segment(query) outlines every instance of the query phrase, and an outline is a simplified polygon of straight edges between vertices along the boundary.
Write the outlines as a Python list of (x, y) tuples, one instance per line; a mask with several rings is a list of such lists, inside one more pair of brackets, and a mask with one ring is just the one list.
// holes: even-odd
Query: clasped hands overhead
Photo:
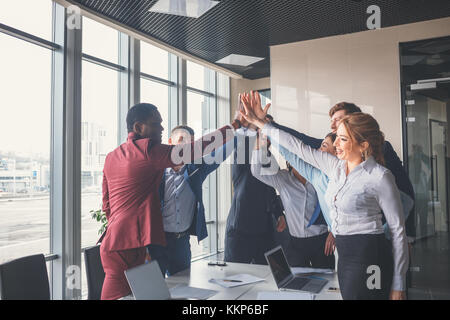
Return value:
[(256, 91), (250, 91), (250, 93), (242, 93), (238, 96), (241, 98), (239, 100), (240, 104), (236, 113), (235, 118), (240, 121), (240, 122), (243, 127), (255, 129), (259, 128), (260, 129), (269, 121), (268, 117), (268, 111), (271, 105), (269, 102), (263, 109), (262, 107), (260, 94)]

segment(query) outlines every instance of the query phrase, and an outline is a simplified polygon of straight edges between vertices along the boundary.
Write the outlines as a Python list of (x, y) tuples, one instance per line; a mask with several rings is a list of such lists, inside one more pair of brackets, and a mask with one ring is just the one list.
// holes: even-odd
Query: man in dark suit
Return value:
[[(208, 236), (205, 217), (205, 210), (202, 197), (203, 193), (202, 186), (208, 175), (215, 171), (220, 165), (231, 153), (233, 150), (232, 139), (229, 143), (217, 149), (202, 159), (201, 163), (194, 163), (165, 169), (159, 190), (162, 212), (164, 229), (167, 242), (167, 246), (151, 245), (147, 247), (151, 257), (158, 261), (163, 275), (172, 275), (191, 266), (190, 235), (196, 236), (198, 243)], [(185, 143), (190, 143), (194, 141), (194, 130), (190, 127), (181, 125), (174, 128), (169, 139), (169, 145), (175, 145)]]
[[(277, 220), (279, 225), (282, 221), (283, 209), (274, 189), (261, 182), (251, 174), (250, 156), (256, 141), (256, 132), (252, 130), (243, 129), (236, 132), (238, 142), (237, 146), (243, 146), (234, 153), (234, 162), (232, 166), (232, 176), (234, 191), (232, 203), (227, 220), (225, 239), (225, 261), (231, 262), (246, 263), (266, 264), (264, 253), (275, 247), (273, 219), (272, 214)], [(239, 144), (240, 139), (244, 139), (245, 143)]]

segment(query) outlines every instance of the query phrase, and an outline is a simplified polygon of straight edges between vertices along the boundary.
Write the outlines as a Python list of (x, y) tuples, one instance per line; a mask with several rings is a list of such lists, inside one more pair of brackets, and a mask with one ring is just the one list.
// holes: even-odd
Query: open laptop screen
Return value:
[(284, 254), (281, 245), (266, 254), (266, 258), (271, 269), (275, 280), (277, 284), (279, 284), (288, 277), (292, 274), (286, 258)]

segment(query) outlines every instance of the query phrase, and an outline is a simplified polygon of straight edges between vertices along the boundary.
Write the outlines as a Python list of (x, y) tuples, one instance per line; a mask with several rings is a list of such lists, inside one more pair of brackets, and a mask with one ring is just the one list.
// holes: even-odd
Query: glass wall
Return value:
[(0, 23), (1, 23), (19, 30), (39, 37), (49, 41), (52, 41), (52, 8), (53, 2), (50, 0), (31, 0), (9, 1), (4, 1), (0, 1)]
[(450, 37), (403, 43), (400, 47), (401, 56), (404, 124), (404, 148), (409, 176), (414, 188), (415, 196), (415, 206), (407, 221), (407, 235), (414, 239), (411, 253), (411, 271), (410, 287), (417, 291), (430, 293), (434, 299), (446, 298), (450, 296), (450, 253), (449, 249), (450, 213), (450, 94)]
[[(0, 32), (0, 136), (5, 138), (0, 139), (0, 263), (28, 255), (41, 253), (45, 255), (54, 299), (81, 299), (77, 290), (70, 293), (65, 280), (67, 268), (81, 260), (81, 286), (83, 299), (87, 293), (84, 259), (78, 252), (97, 243), (101, 224), (93, 219), (91, 211), (101, 209), (103, 167), (106, 155), (125, 141), (126, 125), (124, 116), (131, 105), (140, 101), (156, 104), (162, 116), (166, 143), (171, 127), (184, 123), (193, 127), (198, 137), (217, 126), (216, 72), (168, 53), (145, 42), (140, 42), (140, 53), (133, 52), (131, 43), (139, 42), (99, 22), (83, 17), (81, 28), (73, 30), (66, 29), (64, 7), (49, 0), (0, 1), (0, 23), (19, 30), (15, 35), (28, 38), (27, 32), (36, 37), (34, 44)], [(217, 251), (217, 178), (214, 172), (203, 184), (205, 206), (209, 237), (200, 244), (192, 237), (193, 259)], [(229, 108), (229, 97), (221, 97), (223, 108)], [(133, 63), (140, 68), (128, 71), (128, 63)], [(188, 75), (179, 78), (179, 70), (183, 69)], [(73, 114), (80, 121), (74, 121), (65, 114)], [(229, 81), (224, 81), (223, 85), (229, 92)], [(230, 122), (228, 114), (222, 121)], [(79, 147), (80, 153), (72, 155)], [(24, 5), (31, 9), (24, 12)]]
[[(207, 68), (187, 60), (186, 66), (187, 74), (187, 108), (186, 112), (187, 118), (187, 125), (194, 129), (196, 140), (207, 133), (213, 128), (217, 128), (216, 112), (217, 101), (215, 89), (216, 87), (216, 77), (215, 72)], [(213, 171), (203, 183), (203, 200), (205, 208), (205, 217), (208, 224), (208, 237), (198, 244), (196, 237), (191, 237), (191, 245), (192, 257), (195, 258), (215, 252), (217, 247), (217, 208), (216, 204), (217, 174)]]
[(141, 42), (141, 50), (140, 54), (141, 60), (141, 75), (140, 94), (141, 102), (146, 103), (151, 103), (157, 107), (162, 117), (164, 130), (163, 135), (163, 143), (167, 143), (170, 133), (170, 126), (169, 126), (171, 103), (171, 89), (176, 83), (169, 81), (169, 75), (170, 54), (166, 51), (165, 51), (145, 42)]
[[(81, 239), (82, 248), (95, 246), (100, 236), (99, 232), (102, 224), (92, 218), (92, 211), (102, 210), (102, 192), (103, 170), (106, 155), (118, 146), (119, 82), (119, 72), (113, 68), (84, 59), (82, 63), (82, 112), (81, 135), (81, 221), (82, 232)], [(118, 64), (119, 40), (119, 32), (88, 18), (83, 17), (83, 53), (114, 64)], [(87, 295), (87, 286), (85, 273), (84, 260), (82, 260), (82, 281), (83, 293)], [(121, 68), (117, 65), (117, 69)]]
[[(52, 50), (0, 33), (0, 184), (0, 263), (23, 256), (42, 253), (50, 254), (50, 173), (51, 91)], [(52, 2), (49, 0), (0, 1), (0, 23), (7, 25), (46, 39), (51, 40), (52, 28)], [(24, 3), (37, 11), (23, 11)]]
[[(87, 61), (83, 61), (82, 66), (82, 128), (81, 140), (82, 144), (81, 163), (82, 213), (82, 247), (94, 246), (98, 239), (98, 233), (99, 227), (97, 222), (91, 218), (90, 211), (101, 209), (103, 168), (106, 155), (118, 146), (118, 94), (119, 72), (107, 67)], [(83, 22), (83, 39), (92, 39), (92, 43), (97, 43), (98, 50), (93, 44), (90, 48), (90, 52), (96, 51), (104, 57), (117, 60), (118, 44), (118, 32), (84, 17)], [(114, 53), (101, 52), (105, 47), (109, 47)]]

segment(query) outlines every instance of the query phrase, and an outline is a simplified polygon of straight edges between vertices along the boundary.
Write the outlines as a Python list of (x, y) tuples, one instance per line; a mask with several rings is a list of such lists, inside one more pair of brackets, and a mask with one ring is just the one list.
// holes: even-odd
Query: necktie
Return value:
[(314, 212), (310, 221), (308, 225), (306, 226), (309, 227), (314, 224), (319, 216), (321, 209), (319, 203), (320, 202), (317, 202)]

